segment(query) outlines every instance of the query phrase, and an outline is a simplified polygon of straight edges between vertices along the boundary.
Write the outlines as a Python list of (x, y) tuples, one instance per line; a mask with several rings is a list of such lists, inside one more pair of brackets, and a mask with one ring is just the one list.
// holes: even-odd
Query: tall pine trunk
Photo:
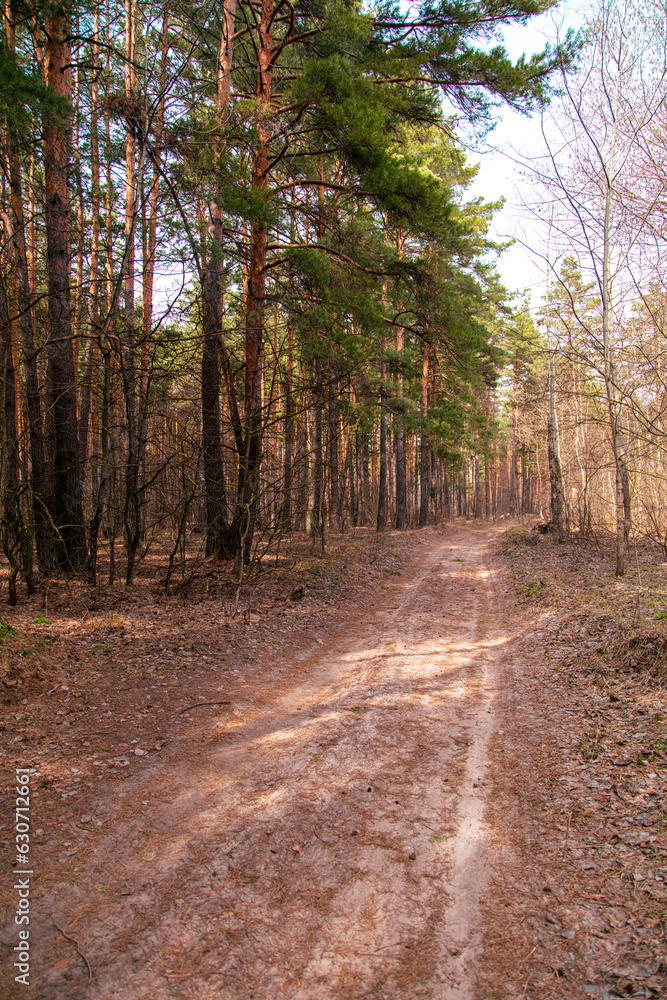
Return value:
[(288, 305), (287, 324), (287, 353), (284, 384), (284, 395), (285, 399), (284, 408), (283, 493), (282, 518), (283, 531), (292, 532), (292, 503), (293, 457), (294, 413), (293, 378), (293, 320), (291, 308), (291, 298), (293, 291), (293, 278), (290, 270), (289, 283), (290, 304)]
[(517, 458), (517, 407), (513, 405), (512, 410), (511, 441), (510, 476), (510, 515), (515, 516), (520, 513), (518, 491)]
[(100, 183), (100, 166), (98, 124), (98, 77), (97, 70), (99, 50), (99, 14), (96, 9), (93, 48), (93, 61), (94, 73), (91, 87), (90, 126), (91, 212), (90, 279), (88, 302), (88, 316), (86, 338), (84, 353), (84, 367), (81, 386), (79, 422), (79, 451), (81, 464), (84, 468), (88, 457), (89, 423), (91, 406), (94, 360), (96, 351), (99, 320), (99, 289), (98, 285), (99, 259), (101, 194)]
[(78, 433), (69, 266), (68, 170), (71, 140), (71, 102), (72, 90), (70, 38), (70, 26), (63, 8), (50, 8), (46, 16), (45, 72), (48, 85), (60, 99), (62, 110), (49, 109), (44, 122), (44, 160), (47, 288), (49, 324), (47, 346), (48, 372), (48, 390), (47, 399), (53, 431), (53, 458), (54, 480), (53, 520), (57, 531), (56, 552), (59, 565), (67, 571), (85, 566), (86, 550), (82, 498), (82, 480), (78, 446)]
[(340, 501), (340, 481), (338, 443), (338, 417), (337, 396), (338, 384), (334, 377), (332, 372), (330, 377), (328, 411), (329, 427), (329, 474), (331, 507), (330, 516), (330, 522), (336, 531), (341, 531), (342, 521), (342, 515)]
[[(242, 437), (236, 426), (237, 445), (239, 452), (237, 503), (232, 521), (223, 534), (219, 551), (224, 556), (233, 556), (247, 564), (250, 560), (257, 506), (263, 430), (263, 356), (265, 289), (265, 274), (268, 240), (267, 223), (262, 219), (252, 223), (247, 254), (244, 324), (245, 353), (244, 396), (245, 407)], [(262, 0), (258, 37), (257, 62), (257, 101), (263, 110), (256, 123), (256, 142), (252, 155), (251, 184), (254, 195), (263, 200), (267, 196), (271, 129), (269, 125), (271, 99), (274, 10), (272, 0)], [(227, 381), (232, 411), (235, 405), (235, 396), (228, 376)]]
[[(381, 382), (379, 398), (380, 404), (379, 447), (379, 481), (376, 531), (383, 531), (386, 525), (387, 511), (387, 436), (386, 413), (386, 367), (384, 358), (386, 351), (386, 339), (383, 333), (381, 340), (381, 357), (380, 378)], [(386, 303), (386, 281), (383, 297)]]
[(314, 463), (313, 486), (313, 513), (311, 525), (311, 533), (313, 537), (323, 539), (324, 535), (323, 503), (324, 483), (323, 428), (323, 399), (322, 374), (322, 361), (320, 356), (316, 356), (313, 363), (314, 380), (313, 391), (313, 451)]
[(216, 133), (213, 150), (215, 182), (213, 196), (209, 205), (210, 220), (207, 253), (202, 270), (202, 340), (201, 377), (202, 439), (206, 516), (206, 554), (211, 555), (225, 545), (226, 516), (227, 512), (221, 426), (220, 391), (220, 352), (223, 335), (222, 323), (223, 315), (222, 258), (223, 228), (223, 194), (218, 180), (222, 153), (222, 140), (231, 92), (231, 72), (233, 53), (233, 33), (237, 0), (226, 0), (217, 64), (216, 119)]
[(6, 276), (0, 273), (0, 377), (2, 412), (0, 435), (0, 537), (3, 552), (8, 562), (8, 604), (15, 607), (17, 600), (16, 582), (19, 570), (23, 567), (30, 593), (34, 592), (32, 581), (30, 554), (26, 551), (27, 538), (22, 523), (20, 500), (20, 478), (18, 453), (16, 372), (14, 364), (11, 340), (11, 328)]
[[(404, 529), (407, 521), (407, 479), (405, 433), (403, 421), (399, 418), (396, 424), (395, 449), (396, 529)], [(403, 393), (403, 383), (402, 354), (404, 347), (404, 329), (398, 326), (396, 336), (396, 352), (398, 356), (398, 393), (401, 397)], [(399, 230), (397, 237), (397, 249), (400, 257), (402, 257), (404, 246), (404, 234)], [(399, 310), (403, 307), (399, 303)]]
[(37, 363), (39, 353), (35, 346), (33, 319), (33, 301), (25, 236), (21, 171), (16, 145), (11, 144), (9, 151), (10, 193), (10, 213), (6, 221), (7, 238), (12, 247), (17, 275), (18, 305), (22, 360), (25, 383), (25, 410), (28, 426), (30, 461), (32, 473), (31, 480), (32, 513), (37, 561), (40, 571), (48, 576), (52, 566), (53, 542), (51, 523), (47, 507), (47, 487), (44, 449), (41, 396), (39, 387)]
[(137, 172), (141, 178), (142, 171), (137, 171), (136, 153), (137, 141), (133, 103), (135, 99), (135, 71), (134, 66), (136, 31), (135, 0), (125, 0), (125, 97), (127, 102), (126, 123), (126, 178), (123, 339), (122, 366), (124, 384), (127, 443), (127, 457), (125, 478), (124, 521), (127, 563), (126, 568), (126, 585), (132, 585), (135, 564), (141, 532), (139, 497), (139, 469), (140, 465), (137, 399), (136, 335), (135, 324), (135, 241), (137, 197)]
[[(475, 498), (475, 519), (481, 519), (482, 515), (481, 485), (480, 474), (479, 452), (475, 449), (474, 460), (474, 476)], [(476, 446), (478, 442), (476, 436), (475, 442)]]
[(429, 348), (428, 342), (424, 339), (423, 348), (423, 354), (421, 400), (421, 429), (419, 474), (420, 486), (419, 527), (425, 526), (428, 520), (429, 498), (430, 493), (429, 484), (429, 448), (427, 424), (428, 398)]

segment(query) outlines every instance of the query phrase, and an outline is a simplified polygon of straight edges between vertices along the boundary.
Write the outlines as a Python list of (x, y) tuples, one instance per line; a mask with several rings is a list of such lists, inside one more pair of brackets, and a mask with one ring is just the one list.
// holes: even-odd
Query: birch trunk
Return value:
[(622, 408), (619, 396), (615, 359), (612, 341), (612, 296), (610, 266), (611, 218), (611, 208), (612, 194), (610, 184), (607, 180), (605, 195), (603, 267), (602, 283), (604, 374), (615, 468), (616, 552), (616, 577), (625, 576), (625, 563), (629, 548), (629, 539), (631, 528), (631, 502), (629, 476), (627, 466), (627, 438), (622, 425)]

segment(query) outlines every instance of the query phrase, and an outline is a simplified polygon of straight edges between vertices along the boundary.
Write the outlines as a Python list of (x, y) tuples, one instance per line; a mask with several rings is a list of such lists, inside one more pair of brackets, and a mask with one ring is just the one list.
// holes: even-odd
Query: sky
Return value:
[[(544, 250), (544, 234), (539, 224), (522, 205), (522, 201), (530, 198), (530, 180), (523, 176), (518, 159), (538, 154), (543, 148), (539, 114), (528, 118), (509, 109), (498, 109), (498, 124), (487, 138), (483, 151), (469, 150), (469, 161), (481, 164), (479, 173), (470, 193), (490, 201), (506, 198), (505, 206), (495, 217), (492, 234), (498, 241), (516, 240), (515, 244), (501, 256), (497, 266), (502, 280), (508, 289), (518, 291), (529, 290), (534, 304), (540, 300), (545, 281), (545, 268), (538, 251)], [(524, 52), (528, 56), (543, 49), (547, 41), (553, 43), (570, 27), (577, 29), (583, 24), (586, 7), (580, 2), (565, 0), (554, 11), (533, 19), (526, 27), (510, 27), (504, 31), (505, 45), (511, 57), (517, 60)], [(530, 252), (533, 247), (538, 253)]]

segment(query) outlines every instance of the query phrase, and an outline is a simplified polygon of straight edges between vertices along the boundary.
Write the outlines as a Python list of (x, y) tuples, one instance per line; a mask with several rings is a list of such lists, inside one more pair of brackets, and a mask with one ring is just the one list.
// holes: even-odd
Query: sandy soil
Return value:
[[(533, 893), (556, 874), (549, 856), (526, 855), (525, 829), (545, 774), (516, 763), (543, 745), (548, 719), (539, 680), (522, 685), (524, 662), (539, 663), (529, 611), (522, 607), (493, 547), (500, 528), (467, 526), (428, 535), (405, 569), (322, 621), (307, 643), (280, 634), (275, 618), (276, 655), (262, 654), (265, 666), (227, 681), (205, 671), (175, 705), (163, 738), (143, 752), (117, 757), (76, 807), (67, 842), (45, 839), (34, 860), (41, 875), (31, 923), (33, 986), (17, 987), (5, 978), (11, 995), (48, 1000), (205, 1000), (268, 1000), (285, 995), (302, 1000), (411, 1000), (486, 1000), (538, 996), (515, 964), (543, 942), (542, 925), (517, 935), (510, 885), (529, 866), (531, 870), (513, 896)], [(554, 970), (561, 996), (579, 996), (574, 973), (566, 981)], [(16, 937), (8, 908), (1, 938), (6, 956)], [(202, 708), (178, 712), (199, 701)]]

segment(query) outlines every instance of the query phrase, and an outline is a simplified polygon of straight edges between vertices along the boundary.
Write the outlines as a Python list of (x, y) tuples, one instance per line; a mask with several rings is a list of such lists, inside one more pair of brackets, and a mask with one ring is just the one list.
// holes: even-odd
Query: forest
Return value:
[[(667, 479), (666, 252), (667, 13), (656, 0), (591, 0), (583, 9), (553, 0), (4, 0), (0, 46), (0, 851), (7, 873), (0, 901), (0, 995), (39, 1000), (585, 1000), (667, 997), (667, 701)], [(502, 197), (483, 179), (512, 165)]]
[[(608, 528), (617, 534), (616, 574), (623, 576), (631, 532), (664, 540), (662, 329), (664, 49), (665, 27), (661, 11), (604, 2), (579, 32), (513, 63), (496, 36), (502, 25), (521, 23), (552, 6), (542, 0), (491, 7), (462, 4), (368, 11), (351, 4), (140, 4), (6, 5), (2, 46), (2, 256), (0, 268), (3, 377), (2, 548), (9, 565), (9, 601), (16, 602), (16, 580), (74, 572), (97, 584), (101, 552), (107, 584), (120, 577), (129, 586), (149, 550), (172, 570), (213, 555), (248, 565), (293, 531), (308, 532), (324, 551), (326, 535), (359, 525), (408, 527), (451, 519), (539, 513), (560, 531)], [(488, 132), (501, 105), (541, 117), (545, 148), (524, 165), (546, 288), (539, 302), (502, 286), (496, 264), (503, 247), (489, 235), (496, 204), (468, 194), (478, 168), (470, 163), (465, 141)]]
[(31, 592), (36, 574), (78, 573), (97, 584), (100, 552), (104, 555), (103, 583), (130, 583), (149, 549), (175, 570), (193, 553), (254, 564), (284, 533), (308, 532), (323, 549), (327, 533), (358, 525), (412, 527), (456, 515), (481, 517), (539, 509), (547, 493), (544, 435), (519, 418), (519, 400), (534, 373), (523, 347), (537, 337), (525, 305), (517, 308), (497, 277), (489, 225), (495, 206), (465, 195), (474, 175), (458, 132), (487, 130), (500, 101), (527, 113), (546, 103), (554, 74), (571, 64), (579, 43), (574, 38), (514, 64), (492, 36), (500, 24), (524, 21), (547, 6), (540, 0), (492, 8), (455, 4), (404, 12), (389, 6), (368, 13), (352, 4), (224, 4), (6, 5), (2, 46), (2, 352), (3, 362), (2, 535), (12, 603), (19, 576)]

